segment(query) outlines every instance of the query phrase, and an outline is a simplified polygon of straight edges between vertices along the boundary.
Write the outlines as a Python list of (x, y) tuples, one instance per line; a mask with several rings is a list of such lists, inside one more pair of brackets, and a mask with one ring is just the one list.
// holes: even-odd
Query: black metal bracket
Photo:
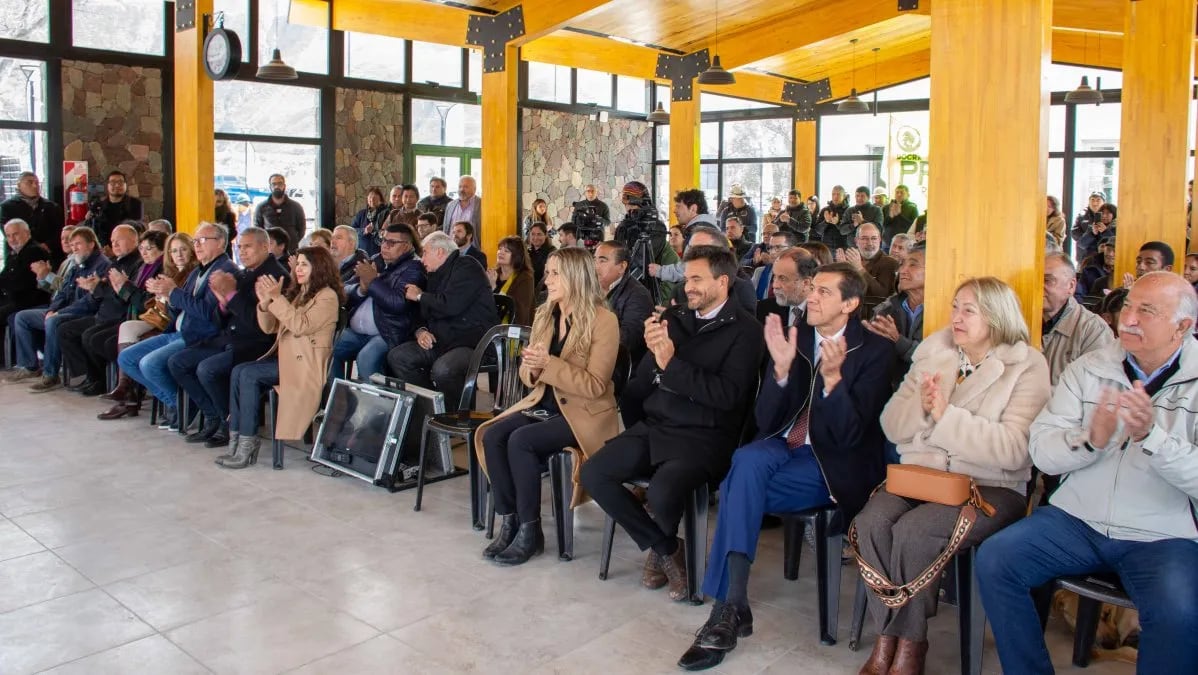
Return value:
[(908, 11), (917, 10), (919, 6), (919, 0), (898, 0), (898, 11)]
[(196, 27), (196, 11), (195, 0), (177, 0), (175, 12), (175, 26), (176, 32), (182, 32), (192, 29)]
[(684, 56), (679, 56), (663, 53), (658, 56), (654, 77), (671, 80), (671, 101), (688, 101), (693, 99), (693, 80), (710, 66), (710, 58), (707, 48)]
[(510, 9), (494, 16), (476, 15), (469, 16), (466, 43), (483, 47), (483, 71), (488, 73), (505, 71), (505, 52), (508, 42), (525, 34), (525, 26), (522, 5), (517, 5)]
[(784, 82), (781, 97), (783, 101), (796, 105), (796, 119), (802, 121), (813, 121), (816, 117), (815, 107), (818, 102), (831, 97), (830, 78), (807, 83)]

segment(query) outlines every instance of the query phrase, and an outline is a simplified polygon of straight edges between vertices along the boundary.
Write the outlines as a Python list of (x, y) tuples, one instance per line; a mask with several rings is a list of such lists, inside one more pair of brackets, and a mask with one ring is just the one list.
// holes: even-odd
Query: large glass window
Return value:
[(223, 25), (225, 29), (236, 33), (241, 43), (242, 51), (242, 62), (248, 62), (250, 58), (250, 22), (248, 0), (214, 0), (213, 4), (214, 12), (223, 13)]
[(1118, 150), (1121, 124), (1121, 104), (1111, 103), (1098, 106), (1088, 105), (1075, 107), (1077, 117), (1074, 149), (1078, 151), (1093, 151)]
[(832, 188), (837, 185), (844, 187), (847, 193), (851, 193), (859, 184), (868, 186), (878, 184), (881, 178), (880, 173), (882, 162), (878, 160), (824, 160), (819, 163), (819, 174), (817, 195), (822, 205), (831, 199)]
[(251, 81), (234, 80), (214, 83), (214, 124), (216, 133), (314, 138), (319, 137), (319, 90), (315, 89)]
[(258, 4), (259, 17), (258, 28), (258, 59), (260, 64), (270, 61), (274, 48), (279, 48), (284, 61), (299, 71), (320, 74), (328, 74), (328, 29), (289, 23), (287, 14), (290, 3), (282, 0), (260, 0)]
[(616, 106), (619, 110), (637, 113), (647, 113), (647, 94), (646, 81), (641, 79), (622, 76), (617, 76), (617, 99)]
[(672, 220), (672, 195), (670, 191), (669, 178), (670, 173), (668, 164), (658, 164), (655, 168), (656, 192), (657, 197), (655, 201), (656, 206), (663, 219), (667, 221)]
[(787, 118), (776, 119), (731, 121), (723, 123), (723, 158), (784, 157), (791, 157), (793, 147), (793, 122)]
[(571, 103), (571, 71), (570, 67), (533, 62), (528, 62), (528, 99), (546, 101), (568, 104)]
[(477, 148), (481, 148), (481, 106), (477, 105), (413, 98), (412, 103), (412, 143), (417, 144)]
[(700, 112), (729, 111), (778, 107), (771, 104), (739, 98), (724, 96), (702, 92), (700, 96)]
[(919, 100), (930, 98), (930, 78), (922, 78), (912, 81), (878, 90), (877, 95), (877, 101)]
[(160, 0), (72, 0), (72, 20), (74, 45), (80, 47), (155, 55), (165, 55), (166, 26), (165, 4)]
[(1119, 161), (1117, 157), (1108, 158), (1079, 158), (1074, 161), (1073, 209), (1074, 213), (1080, 212), (1092, 192), (1099, 192), (1105, 195), (1105, 201), (1115, 202), (1118, 197), (1118, 167)]
[(1062, 105), (1055, 105), (1050, 107), (1049, 122), (1049, 152), (1055, 152), (1064, 151), (1066, 142), (1065, 136), (1066, 118), (1066, 106)]
[(269, 175), (280, 172), (286, 177), (289, 196), (303, 206), (309, 232), (314, 228), (320, 217), (319, 168), (319, 145), (262, 142), (218, 139), (215, 143), (215, 171), (218, 187), (226, 190), (233, 204), (245, 197), (255, 206), (270, 197)]
[(46, 122), (45, 82), (45, 62), (29, 60), (2, 58), (0, 62), (0, 120), (31, 122)]
[(700, 124), (700, 155), (701, 159), (718, 159), (720, 155), (719, 123), (713, 122), (709, 122)]
[(462, 77), (462, 49), (454, 46), (412, 41), (412, 83), (436, 83), (441, 86), (459, 88), (463, 86)]
[(748, 201), (757, 209), (759, 216), (763, 208), (768, 208), (769, 201), (775, 197), (784, 198), (788, 191), (793, 188), (791, 162), (738, 162), (722, 164), (724, 192), (733, 184), (741, 184), (748, 196)]
[(353, 32), (345, 32), (345, 73), (347, 77), (397, 83), (403, 83), (405, 79), (405, 40), (387, 36)]
[(871, 149), (884, 144), (889, 134), (890, 124), (889, 116), (885, 115), (859, 114), (861, 115), (826, 115), (820, 118), (820, 142), (819, 147), (820, 155), (852, 155), (873, 154)]
[(656, 103), (661, 103), (666, 112), (670, 111), (671, 101), (671, 89), (665, 86), (657, 85), (655, 94), (656, 96)]
[(0, 0), (0, 38), (41, 42), (47, 42), (49, 38), (48, 0)]
[(477, 94), (481, 94), (482, 88), (483, 61), (483, 56), (481, 51), (476, 49), (468, 50), (468, 77), (469, 91)]
[(594, 104), (605, 107), (612, 107), (612, 74), (578, 68), (576, 72), (577, 82), (577, 103), (584, 104)]
[(655, 127), (656, 143), (656, 159), (659, 161), (668, 161), (670, 152), (670, 126), (667, 124), (660, 124)]
[(8, 129), (0, 129), (0, 199), (6, 199), (17, 194), (17, 180), (21, 171), (31, 171), (41, 176), (43, 195), (48, 185), (47, 135), (45, 131), (30, 129), (26, 130)]

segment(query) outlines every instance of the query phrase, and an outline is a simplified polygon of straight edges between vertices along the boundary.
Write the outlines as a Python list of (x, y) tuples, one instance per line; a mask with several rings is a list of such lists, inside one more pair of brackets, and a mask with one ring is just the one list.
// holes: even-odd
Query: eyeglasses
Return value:
[(211, 241), (220, 241), (219, 237), (203, 236), (199, 236), (194, 238), (193, 242), (193, 246), (203, 245)]
[(383, 246), (411, 246), (411, 242), (405, 239), (393, 239), (383, 238), (381, 242)]
[(780, 245), (774, 245), (772, 244), (768, 246), (768, 251), (781, 251), (789, 248), (786, 244)]

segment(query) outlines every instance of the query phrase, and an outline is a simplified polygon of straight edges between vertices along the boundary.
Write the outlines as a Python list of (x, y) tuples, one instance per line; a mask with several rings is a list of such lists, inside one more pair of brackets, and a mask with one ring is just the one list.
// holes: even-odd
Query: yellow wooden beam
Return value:
[(813, 121), (794, 121), (794, 187), (806, 198), (816, 193), (816, 168), (818, 161), (818, 144), (817, 123)]
[(917, 52), (878, 62), (876, 69), (872, 63), (858, 67), (855, 71), (839, 72), (829, 75), (831, 94), (830, 99), (847, 97), (854, 86), (861, 95), (880, 89), (928, 76), (931, 71), (931, 49), (925, 49)]
[(568, 67), (581, 68), (645, 79), (654, 79), (659, 51), (649, 48), (621, 42), (607, 38), (566, 31), (558, 31), (523, 45), (520, 53), (523, 60), (554, 64)]
[(518, 48), (506, 47), (504, 70), (497, 72), (484, 72), (482, 76), (482, 139), (482, 173), (480, 180), (484, 194), (481, 230), (477, 238), (483, 251), (493, 256), (502, 237), (518, 234), (517, 186), (518, 166), (517, 138), (519, 115), (517, 107)]
[[(335, 30), (360, 32), (455, 46), (464, 46), (469, 17), (476, 14), (470, 11), (418, 0), (337, 0), (332, 6), (332, 25)], [(290, 0), (289, 22), (327, 29), (328, 0)]]
[[(1120, 214), (1114, 279), (1135, 270), (1135, 259), (1139, 246), (1146, 241), (1164, 241), (1179, 253), (1185, 250), (1185, 187), (1188, 161), (1188, 115), (1194, 59), (1191, 43), (1195, 32), (1195, 5), (1193, 0), (1154, 0), (1128, 3), (1125, 10), (1118, 200)], [(1173, 267), (1179, 272), (1182, 264), (1180, 257)]]
[(584, 18), (587, 14), (609, 3), (611, 0), (521, 0), (525, 34), (511, 41), (511, 44), (523, 45), (550, 34), (570, 22)]
[(203, 68), (203, 31), (200, 18), (213, 13), (213, 0), (196, 0), (193, 8), (198, 21), (194, 28), (174, 33), (174, 76), (173, 99), (174, 173), (175, 217), (178, 231), (194, 233), (200, 221), (212, 221), (215, 213), (214, 194), (214, 120), (213, 83)]
[(669, 131), (670, 139), (669, 166), (669, 188), (670, 199), (680, 191), (698, 188), (700, 184), (700, 108), (698, 96), (689, 101), (675, 101), (671, 102)]

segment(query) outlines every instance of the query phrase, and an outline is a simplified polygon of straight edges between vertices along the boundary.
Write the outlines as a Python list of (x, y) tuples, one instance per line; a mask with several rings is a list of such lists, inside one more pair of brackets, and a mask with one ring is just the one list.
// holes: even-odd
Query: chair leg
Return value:
[(1079, 595), (1076, 620), (1074, 645), (1072, 663), (1079, 668), (1085, 668), (1089, 665), (1101, 612), (1101, 602)]
[(282, 470), (284, 467), (284, 444), (277, 437), (275, 429), (278, 407), (278, 396), (273, 387), (268, 392), (267, 417), (267, 427), (270, 432), (270, 436), (272, 444), (272, 467), (276, 470)]
[(868, 595), (868, 590), (862, 578), (857, 574), (856, 588), (854, 599), (852, 621), (850, 631), (849, 646), (850, 650), (855, 651), (860, 647), (860, 641), (867, 609)]
[(783, 519), (784, 551), (784, 578), (788, 580), (796, 580), (798, 576), (806, 526), (804, 519), (788, 517)]
[(817, 582), (819, 601), (820, 644), (831, 646), (836, 643), (838, 628), (839, 594), (841, 575), (841, 536), (828, 534), (830, 524), (828, 515), (820, 514), (815, 519), (815, 538), (817, 549)]
[(159, 407), (159, 402), (157, 398), (151, 397), (150, 400), (150, 424), (152, 427), (156, 427), (158, 423)]
[(488, 481), (486, 492), (486, 513), (487, 521), (485, 535), (486, 539), (493, 539), (496, 516), (495, 503)]
[(686, 549), (688, 573), (688, 594), (691, 604), (698, 605), (703, 603), (703, 595), (701, 591), (701, 585), (705, 572), (708, 531), (708, 509), (709, 493), (706, 483), (697, 488), (692, 494), (692, 501), (687, 510)]
[[(425, 464), (428, 441), (430, 432), (429, 425), (429, 417), (426, 416), (422, 426), (421, 435), (421, 440), (417, 471), (417, 481), (416, 498), (414, 507), (414, 511), (421, 511), (423, 493), (425, 478)], [(471, 480), (473, 480), (473, 474), (471, 474)]]
[(957, 592), (961, 673), (971, 675), (981, 675), (986, 618), (980, 595), (980, 589), (974, 574), (976, 547), (957, 555), (955, 561), (957, 580)]
[(605, 515), (604, 533), (601, 548), (601, 554), (599, 578), (604, 581), (608, 578), (608, 574), (616, 524), (613, 518), (609, 515)]
[(573, 514), (570, 504), (572, 500), (572, 455), (568, 452), (562, 452), (551, 456), (549, 462), (552, 502), (559, 559), (563, 561), (572, 561), (573, 549)]
[(188, 413), (189, 403), (189, 398), (186, 391), (181, 387), (177, 387), (177, 400), (178, 404), (177, 411), (179, 426), (178, 434), (186, 436), (189, 433), (190, 421)]
[(473, 434), (469, 434), (467, 446), (467, 453), (469, 464), (469, 477), (471, 484), (471, 507), (472, 529), (481, 531), (485, 528), (482, 520), (486, 505), (486, 479), (483, 475), (476, 454), (473, 449)]

